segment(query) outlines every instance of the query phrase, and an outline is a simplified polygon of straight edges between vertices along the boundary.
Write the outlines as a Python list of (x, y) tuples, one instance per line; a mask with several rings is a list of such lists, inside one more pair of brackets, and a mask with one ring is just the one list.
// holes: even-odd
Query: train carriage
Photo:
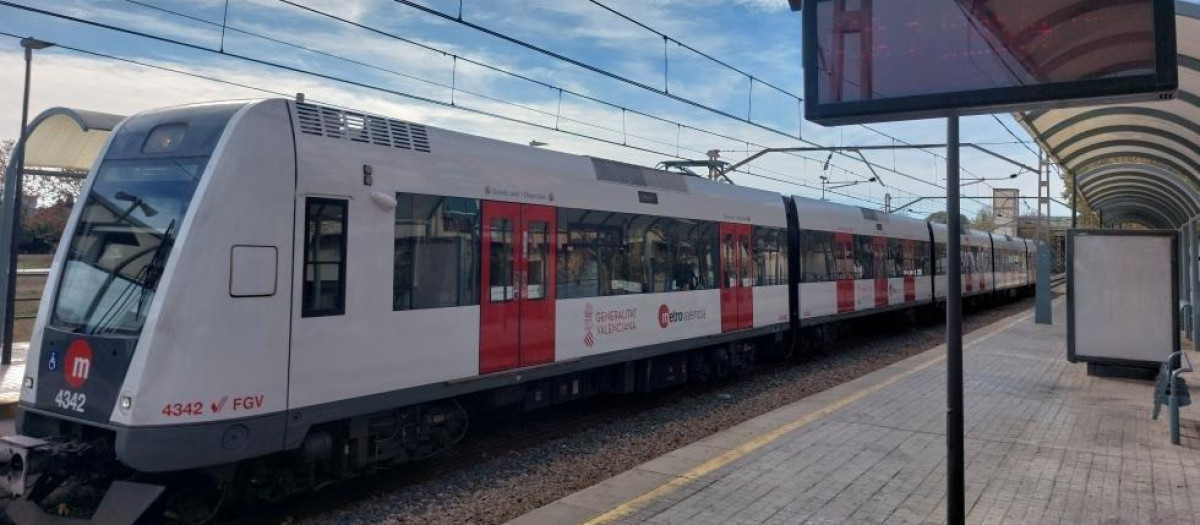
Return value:
[(929, 232), (924, 221), (848, 206), (794, 196), (799, 233), (800, 277), (798, 287), (800, 324), (804, 325), (922, 305), (932, 301), (933, 290)]
[[(465, 434), (469, 415), (501, 408), (532, 410), (597, 394), (654, 390), (694, 380), (722, 377), (763, 354), (789, 356), (804, 325), (930, 305), (944, 293), (944, 226), (864, 209), (772, 193), (611, 161), (538, 149), (300, 101), (264, 100), (199, 104), (145, 112), (126, 119), (114, 130), (89, 176), (53, 263), (31, 342), (17, 420), (20, 437), (0, 439), (1, 486), (28, 506), (79, 473), (119, 494), (110, 501), (150, 505), (164, 485), (173, 491), (215, 490), (255, 500), (270, 500), (385, 466), (427, 458), (450, 447)], [(964, 235), (964, 250), (978, 262), (962, 279), (977, 295), (992, 290), (991, 245), (986, 234)], [(932, 276), (939, 253), (942, 284)]]

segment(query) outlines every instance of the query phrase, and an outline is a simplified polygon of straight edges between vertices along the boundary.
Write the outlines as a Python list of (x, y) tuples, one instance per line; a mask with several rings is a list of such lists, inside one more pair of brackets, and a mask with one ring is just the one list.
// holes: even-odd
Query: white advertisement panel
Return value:
[(1171, 231), (1114, 231), (1085, 230), (1069, 232), (1069, 269), (1068, 360), (1119, 362), (1156, 366), (1178, 348), (1175, 255), (1175, 233)]

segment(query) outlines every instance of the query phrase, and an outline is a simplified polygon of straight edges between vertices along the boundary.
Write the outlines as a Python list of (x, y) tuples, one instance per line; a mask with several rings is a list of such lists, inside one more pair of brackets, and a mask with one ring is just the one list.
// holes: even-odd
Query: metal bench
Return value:
[(1169, 355), (1168, 359), (1161, 365), (1156, 384), (1152, 419), (1157, 420), (1162, 406), (1167, 404), (1169, 415), (1169, 426), (1171, 443), (1176, 445), (1180, 445), (1180, 425), (1179, 410), (1181, 406), (1186, 406), (1191, 404), (1190, 392), (1185, 381), (1180, 377), (1183, 373), (1195, 371), (1191, 359), (1182, 351), (1178, 351)]

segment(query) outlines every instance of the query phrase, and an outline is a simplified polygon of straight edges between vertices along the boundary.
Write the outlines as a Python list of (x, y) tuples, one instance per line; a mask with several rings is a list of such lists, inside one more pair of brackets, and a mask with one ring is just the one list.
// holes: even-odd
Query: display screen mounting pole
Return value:
[(961, 242), (962, 228), (960, 210), (959, 116), (949, 116), (947, 120), (947, 221), (949, 230), (947, 252), (947, 302), (946, 306), (947, 396), (947, 481), (948, 485), (947, 508), (947, 522), (951, 524), (965, 523), (964, 429), (962, 339), (961, 274)]

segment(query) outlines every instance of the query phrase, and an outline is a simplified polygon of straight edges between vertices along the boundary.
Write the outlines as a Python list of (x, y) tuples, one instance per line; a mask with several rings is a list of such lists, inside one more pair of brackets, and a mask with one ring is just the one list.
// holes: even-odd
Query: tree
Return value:
[(6, 176), (8, 161), (11, 155), (15, 145), (15, 141), (11, 139), (0, 140), (0, 168), (5, 171), (4, 175)]
[[(61, 175), (51, 174), (44, 174), (26, 175), (23, 180), (23, 192), (27, 199), (35, 197), (40, 206), (50, 206), (65, 201), (74, 202), (80, 193), (86, 172), (78, 172), (70, 170), (62, 170)], [(11, 139), (0, 140), (0, 166), (7, 168), (8, 162), (15, 148), (15, 141)]]
[[(1092, 210), (1087, 201), (1081, 195), (1076, 200), (1075, 204), (1078, 214), (1078, 227), (1082, 228), (1095, 227), (1099, 226), (1098, 215)], [(1059, 175), (1064, 185), (1062, 196), (1069, 203), (1071, 201), (1073, 186), (1073, 179), (1066, 170), (1060, 170)]]
[(990, 206), (985, 206), (977, 212), (975, 219), (974, 219), (971, 224), (973, 228), (986, 231), (991, 231), (1003, 224), (999, 224), (994, 209)]
[[(82, 187), (82, 174), (63, 171), (63, 176), (51, 175), (28, 175), (24, 178), (22, 192), (25, 197), (25, 202), (34, 202), (38, 205), (23, 207), (18, 253), (52, 253), (61, 238), (72, 208)], [(15, 141), (9, 139), (0, 141), (0, 166), (7, 167), (15, 146)]]

